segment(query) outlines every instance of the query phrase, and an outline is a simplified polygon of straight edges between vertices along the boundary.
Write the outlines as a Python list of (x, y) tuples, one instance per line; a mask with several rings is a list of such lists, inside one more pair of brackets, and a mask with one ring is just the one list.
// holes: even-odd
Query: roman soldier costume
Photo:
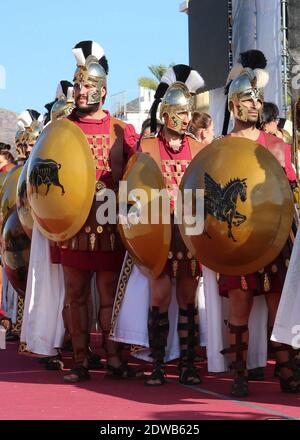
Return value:
[[(207, 151), (201, 152), (194, 161), (184, 177), (183, 188), (187, 188), (189, 183), (193, 178), (193, 170), (198, 169), (197, 187), (205, 189), (205, 212), (204, 233), (197, 237), (184, 238), (190, 248), (198, 248), (197, 257), (207, 266), (219, 273), (219, 288), (222, 295), (235, 290), (249, 292), (255, 294), (270, 293), (279, 294), (282, 289), (291, 250), (289, 238), (294, 213), (293, 196), (289, 182), (294, 186), (297, 180), (292, 167), (289, 147), (276, 137), (259, 132), (258, 140), (254, 141), (235, 136), (234, 133), (212, 143)], [(250, 112), (257, 117), (256, 109), (261, 109), (263, 102), (263, 88), (267, 78), (265, 72), (260, 69), (245, 68), (230, 84), (228, 95), (228, 105), (236, 120), (242, 121), (253, 125)], [(228, 321), (230, 347), (223, 350), (222, 354), (231, 354), (231, 368), (235, 374), (232, 386), (232, 394), (239, 397), (248, 395), (246, 363), (248, 344), (248, 322), (239, 325)], [(279, 368), (288, 369), (290, 364), (287, 358), (288, 349), (283, 345), (276, 345), (275, 349)], [(299, 390), (299, 382), (291, 375), (287, 380), (280, 376), (281, 390), (295, 392)], [(253, 107), (245, 106), (245, 101), (253, 103)], [(230, 296), (230, 301), (235, 301), (234, 296)]]
[[(163, 76), (156, 92), (155, 99), (151, 110), (152, 132), (156, 132), (156, 112), (160, 103), (160, 119), (166, 118), (166, 130), (181, 135), (180, 147), (176, 149), (172, 147), (165, 137), (163, 128), (157, 135), (142, 138), (140, 145), (141, 152), (149, 155), (155, 162), (161, 173), (163, 182), (169, 193), (171, 209), (171, 224), (160, 224), (160, 230), (147, 235), (147, 228), (140, 232), (144, 242), (144, 249), (147, 249), (147, 256), (153, 255), (153, 261), (160, 263), (153, 266), (150, 276), (156, 278), (165, 273), (172, 279), (196, 279), (200, 274), (200, 268), (198, 262), (184, 244), (179, 233), (178, 226), (174, 221), (174, 213), (178, 190), (181, 179), (193, 157), (202, 149), (201, 144), (183, 130), (184, 123), (181, 116), (182, 112), (190, 114), (192, 107), (192, 96), (205, 84), (199, 73), (184, 65), (176, 65), (168, 70)], [(200, 383), (200, 378), (194, 366), (195, 350), (197, 343), (197, 326), (196, 317), (197, 313), (194, 301), (183, 305), (179, 308), (178, 333), (180, 337), (180, 382), (187, 384)], [(149, 345), (154, 365), (152, 375), (144, 381), (146, 385), (165, 384), (165, 374), (163, 366), (169, 330), (169, 323), (168, 312), (157, 306), (152, 306), (149, 311), (148, 322), (148, 329)], [(141, 266), (145, 265), (145, 259), (138, 251), (145, 253), (138, 246), (136, 234), (131, 238), (125, 227), (121, 234), (127, 244), (127, 248), (137, 264)], [(130, 172), (138, 171), (139, 166), (125, 173), (124, 179), (130, 180)], [(160, 252), (158, 256), (155, 244), (156, 240), (160, 241)], [(152, 264), (148, 259), (148, 270)], [(162, 231), (161, 239), (157, 234)]]
[[(96, 197), (98, 191), (107, 189), (116, 190), (128, 158), (134, 153), (137, 137), (133, 127), (113, 117), (106, 110), (103, 119), (86, 118), (76, 107), (67, 119), (54, 121), (46, 127), (28, 171), (29, 181), (29, 197), (34, 219), (40, 231), (50, 239), (58, 242), (60, 249), (60, 263), (64, 267), (82, 271), (119, 273), (123, 260), (125, 251), (118, 234), (116, 224), (98, 224), (96, 217), (97, 210), (102, 203)], [(108, 72), (108, 64), (102, 47), (92, 41), (84, 41), (77, 44), (73, 50), (77, 63), (74, 79), (74, 86), (81, 90), (83, 86), (91, 87), (87, 94), (87, 105), (99, 107), (103, 99), (101, 93), (106, 86), (106, 79)], [(66, 292), (65, 304), (63, 313), (65, 325), (71, 336), (72, 340), (75, 369), (70, 371), (76, 375), (78, 380), (89, 378), (83, 364), (87, 357), (89, 333), (88, 322), (87, 293), (85, 288), (74, 298)], [(109, 328), (112, 305), (104, 307), (100, 310), (100, 319), (107, 352), (108, 343), (107, 339)], [(47, 182), (40, 180), (40, 167), (47, 167), (48, 178)], [(49, 182), (49, 190), (44, 198), (39, 188), (40, 184)], [(59, 215), (56, 220), (52, 220), (50, 211)]]

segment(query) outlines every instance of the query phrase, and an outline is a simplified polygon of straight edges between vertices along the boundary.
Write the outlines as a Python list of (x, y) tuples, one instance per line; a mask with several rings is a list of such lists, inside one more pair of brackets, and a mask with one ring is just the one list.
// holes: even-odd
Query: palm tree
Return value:
[(172, 63), (168, 66), (164, 65), (165, 64), (156, 65), (152, 65), (148, 66), (148, 67), (150, 71), (156, 79), (154, 79), (147, 77), (143, 77), (139, 78), (138, 82), (139, 86), (140, 86), (154, 90), (156, 90), (157, 87), (162, 77), (168, 68), (174, 66), (174, 63)]

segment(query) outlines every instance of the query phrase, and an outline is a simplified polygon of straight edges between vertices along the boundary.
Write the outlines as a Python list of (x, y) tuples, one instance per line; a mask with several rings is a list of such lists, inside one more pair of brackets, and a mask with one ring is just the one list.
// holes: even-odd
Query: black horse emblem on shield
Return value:
[(35, 188), (37, 195), (38, 193), (38, 188), (43, 184), (47, 185), (47, 189), (45, 195), (47, 195), (49, 191), (51, 185), (57, 186), (61, 188), (61, 195), (65, 194), (64, 188), (59, 181), (59, 177), (58, 172), (62, 165), (51, 159), (46, 159), (36, 158), (33, 162), (31, 172), (29, 178), (29, 182), (31, 186)]
[[(234, 241), (236, 241), (232, 233), (232, 226), (238, 227), (239, 226), (246, 221), (247, 217), (237, 211), (236, 207), (238, 196), (242, 202), (245, 202), (247, 198), (247, 189), (246, 178), (242, 179), (237, 178), (231, 180), (223, 187), (215, 181), (212, 177), (205, 173), (204, 180), (205, 185), (204, 208), (204, 221), (209, 214), (221, 222), (227, 222), (228, 226), (228, 238), (230, 238)], [(204, 230), (205, 233), (210, 237), (206, 230)]]

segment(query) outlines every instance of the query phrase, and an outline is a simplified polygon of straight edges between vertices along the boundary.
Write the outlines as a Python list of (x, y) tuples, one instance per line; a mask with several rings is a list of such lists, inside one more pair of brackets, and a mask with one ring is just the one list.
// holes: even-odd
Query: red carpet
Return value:
[[(201, 363), (203, 382), (200, 386), (189, 387), (178, 384), (175, 363), (169, 366), (167, 370), (170, 383), (162, 387), (144, 387), (142, 379), (120, 380), (105, 378), (105, 370), (91, 371), (92, 380), (75, 385), (63, 384), (61, 371), (46, 371), (36, 358), (17, 354), (18, 343), (8, 343), (7, 350), (0, 350), (0, 394), (4, 398), (0, 413), (0, 420), (51, 420), (55, 419), (64, 420), (175, 420), (232, 419), (237, 420), (246, 419), (250, 420), (300, 418), (300, 395), (286, 394), (280, 392), (278, 382), (272, 377), (273, 365), (269, 365), (265, 371), (266, 380), (262, 382), (250, 382), (250, 395), (247, 399), (233, 400), (228, 396), (229, 375), (208, 375), (205, 368), (205, 363)], [(142, 367), (149, 371), (149, 365), (140, 363)], [(66, 365), (71, 366), (68, 359)]]

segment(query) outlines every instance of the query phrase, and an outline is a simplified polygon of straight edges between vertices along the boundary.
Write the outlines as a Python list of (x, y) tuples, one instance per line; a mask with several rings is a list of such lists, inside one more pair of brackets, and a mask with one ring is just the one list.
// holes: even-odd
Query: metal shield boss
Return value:
[(27, 175), (28, 161), (27, 161), (24, 166), (22, 170), (17, 183), (16, 196), (16, 203), (17, 211), (19, 216), (20, 222), (27, 236), (31, 239), (32, 235), (33, 223), (33, 219), (31, 213), (31, 209), (28, 201), (27, 194), (26, 179)]
[(25, 296), (28, 269), (29, 265), (31, 241), (25, 233), (19, 219), (16, 207), (16, 205), (11, 211), (3, 227), (2, 236), (2, 263), (5, 269), (8, 279), (13, 287), (21, 296)]
[(27, 184), (27, 194), (33, 218), (42, 234), (53, 241), (63, 241), (72, 238), (83, 226), (88, 216), (92, 203), (95, 191), (96, 171), (93, 157), (88, 143), (82, 130), (69, 120), (63, 119), (49, 124), (43, 131), (36, 143), (29, 159), (26, 184)]
[[(148, 154), (142, 153), (136, 153), (128, 162), (123, 178), (127, 185), (127, 194), (122, 194), (122, 190), (119, 191), (119, 229), (122, 240), (125, 246), (135, 261), (146, 274), (153, 278), (157, 278), (162, 272), (167, 261), (171, 240), (171, 230), (170, 217), (163, 219), (163, 206), (158, 195), (159, 191), (163, 190), (167, 191), (164, 182), (162, 174), (157, 164)], [(165, 208), (165, 217), (168, 217), (168, 212)]]
[(0, 224), (2, 229), (5, 222), (9, 214), (11, 209), (15, 206), (16, 202), (16, 192), (18, 180), (22, 170), (23, 166), (20, 165), (15, 167), (7, 174), (5, 179), (3, 183), (0, 195)]
[(179, 225), (181, 234), (191, 253), (197, 257), (202, 264), (217, 272), (228, 275), (240, 275), (252, 273), (263, 268), (277, 257), (289, 236), (293, 218), (294, 209), (292, 192), (287, 178), (281, 166), (275, 157), (264, 147), (251, 140), (234, 137), (226, 137), (216, 140), (194, 158), (183, 177), (180, 187), (181, 191), (188, 189), (204, 189), (204, 231), (198, 235), (187, 234), (187, 225), (183, 215), (183, 224)]

